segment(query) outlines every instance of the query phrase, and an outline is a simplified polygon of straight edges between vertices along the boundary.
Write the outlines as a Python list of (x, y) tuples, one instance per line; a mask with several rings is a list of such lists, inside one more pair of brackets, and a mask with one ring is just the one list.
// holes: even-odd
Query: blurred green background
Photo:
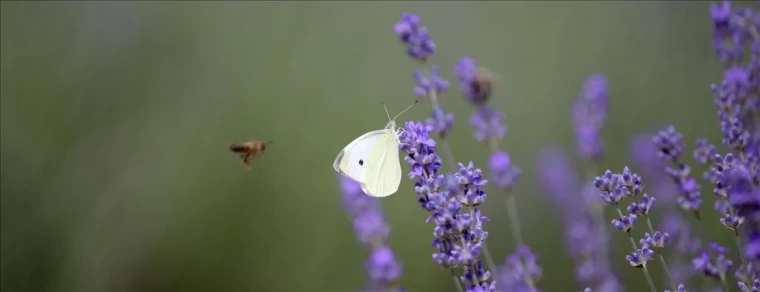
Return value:
[[(461, 98), (451, 69), (458, 58), (466, 54), (500, 75), (492, 103), (505, 114), (509, 132), (504, 143), (524, 173), (516, 188), (525, 241), (539, 254), (545, 277), (538, 284), (545, 291), (581, 290), (573, 281), (572, 262), (565, 256), (560, 218), (537, 186), (536, 155), (541, 147), (556, 143), (575, 153), (569, 107), (589, 73), (607, 73), (611, 82), (611, 113), (604, 135), (608, 148), (604, 166), (617, 170), (630, 163), (630, 137), (674, 123), (684, 134), (689, 147), (699, 135), (718, 139), (718, 128), (708, 84), (721, 81), (721, 68), (710, 48), (712, 30), (708, 2), (192, 2), (3, 2), (1, 12), (1, 72), (2, 212), (0, 260), (2, 291), (349, 291), (359, 289), (366, 279), (362, 266), (368, 252), (357, 243), (342, 205), (331, 163), (341, 148), (360, 134), (385, 126), (386, 118), (380, 100), (395, 114), (412, 102), (413, 71), (418, 65), (407, 57), (391, 29), (403, 12), (419, 13), (439, 48), (432, 60), (453, 84), (441, 102), (458, 116), (451, 138), (456, 159), (486, 168), (487, 150), (472, 139), (472, 131), (465, 121), (475, 110)], [(402, 285), (409, 291), (454, 291), (447, 273), (431, 261), (432, 224), (423, 223), (427, 215), (416, 203), (410, 179), (404, 179), (399, 193), (382, 201), (391, 230), (390, 243), (405, 265)], [(502, 197), (492, 195), (484, 206), (491, 251), (499, 263), (514, 249)], [(228, 143), (255, 138), (276, 141), (265, 155), (253, 161), (253, 170), (246, 171), (226, 148)], [(623, 260), (625, 249), (618, 248), (614, 258), (629, 292), (646, 289), (644, 277)], [(422, 120), (430, 114), (430, 103), (421, 102), (399, 120)], [(665, 285), (659, 265), (652, 269), (659, 287)], [(615, 233), (615, 244), (626, 244), (627, 239)], [(717, 238), (727, 234), (716, 228), (710, 232)]]

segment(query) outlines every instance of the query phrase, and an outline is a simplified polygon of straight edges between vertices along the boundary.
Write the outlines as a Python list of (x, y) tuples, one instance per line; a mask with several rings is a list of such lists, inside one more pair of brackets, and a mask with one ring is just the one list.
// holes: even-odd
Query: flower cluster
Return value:
[(339, 179), (343, 204), (351, 218), (358, 241), (371, 250), (369, 258), (365, 264), (365, 268), (369, 276), (370, 282), (367, 288), (370, 291), (401, 291), (397, 287), (403, 268), (390, 247), (385, 244), (390, 228), (385, 224), (382, 211), (377, 199), (364, 194), (359, 183), (342, 175)]
[[(664, 258), (660, 252), (664, 248), (670, 237), (667, 232), (655, 231), (652, 227), (649, 213), (655, 205), (656, 199), (643, 192), (643, 180), (638, 174), (634, 173), (626, 166), (620, 174), (615, 174), (608, 170), (603, 175), (594, 179), (594, 186), (603, 193), (599, 194), (603, 201), (611, 205), (618, 205), (625, 197), (634, 199), (625, 210), (629, 213), (624, 215), (620, 208), (616, 209), (620, 218), (612, 220), (612, 226), (618, 230), (627, 233), (634, 251), (625, 258), (632, 267), (642, 268), (652, 290), (656, 289), (646, 267), (647, 262), (653, 259), (656, 253), (659, 254), (660, 261), (666, 271), (667, 265)], [(646, 222), (649, 229), (639, 241), (640, 247), (636, 244), (631, 232), (639, 218), (643, 218)], [(669, 279), (675, 291), (675, 284), (672, 279)], [(636, 199), (640, 195), (640, 199)]]
[(576, 260), (575, 278), (582, 285), (598, 291), (622, 291), (615, 275), (611, 272), (608, 258), (609, 252), (609, 237), (604, 230), (604, 223), (600, 220), (602, 209), (595, 188), (590, 183), (580, 184), (579, 176), (573, 168), (568, 158), (561, 149), (554, 147), (548, 147), (540, 151), (538, 164), (539, 178), (545, 192), (563, 216), (567, 253)]
[(683, 135), (675, 130), (675, 126), (671, 125), (665, 129), (660, 131), (651, 138), (657, 150), (657, 155), (663, 161), (670, 164), (665, 166), (665, 172), (677, 188), (679, 195), (676, 199), (679, 206), (685, 210), (694, 212), (699, 218), (699, 210), (703, 203), (702, 196), (700, 191), (701, 187), (691, 175), (691, 169), (688, 164), (682, 161), (682, 155), (685, 150), (685, 145), (683, 141)]
[(499, 149), (499, 144), (507, 132), (507, 127), (502, 123), (505, 115), (486, 103), (493, 93), (492, 75), (486, 69), (477, 67), (477, 63), (473, 58), (465, 56), (460, 59), (456, 65), (454, 71), (458, 78), (461, 91), (466, 100), (476, 105), (476, 111), (469, 119), (470, 125), (475, 129), (474, 138), (480, 142), (487, 142), (491, 147), (490, 167), (491, 173), (490, 179), (494, 185), (502, 189), (509, 190), (520, 176), (520, 168), (512, 164), (512, 160), (506, 151)]
[[(433, 108), (431, 116), (426, 119), (426, 124), (432, 126), (434, 131), (441, 139), (445, 139), (448, 133), (452, 130), (454, 119), (454, 114), (445, 112), (439, 101), (440, 96), (448, 90), (449, 82), (440, 76), (440, 68), (436, 65), (430, 65), (429, 68), (423, 68), (415, 70), (414, 75), (416, 82), (413, 92), (416, 97), (429, 100)], [(419, 27), (421, 21), (421, 17), (415, 14), (403, 13), (400, 21), (394, 26), (394, 30), (401, 41), (408, 46), (408, 54), (412, 59), (420, 61), (425, 65), (435, 52), (435, 45), (429, 35), (427, 27)], [(425, 75), (428, 70), (429, 75)]]
[[(693, 175), (682, 134), (671, 125), (655, 133), (634, 137), (633, 159), (650, 183), (644, 192), (643, 178), (626, 167), (619, 173), (607, 172), (594, 178), (578, 175), (562, 151), (550, 148), (540, 152), (539, 169), (542, 186), (564, 218), (567, 253), (576, 261), (575, 278), (588, 291), (623, 291), (610, 265), (610, 242), (603, 205), (613, 205), (618, 214), (610, 226), (628, 235), (632, 251), (624, 258), (630, 266), (642, 269), (653, 292), (656, 288), (646, 264), (659, 259), (668, 278), (670, 291), (686, 291), (685, 283), (696, 273), (715, 279), (728, 291), (728, 279), (732, 271), (740, 292), (760, 291), (760, 136), (757, 113), (760, 108), (760, 14), (751, 9), (734, 7), (728, 0), (710, 6), (714, 32), (712, 43), (719, 61), (725, 65), (722, 82), (711, 86), (724, 149), (720, 149), (705, 139), (697, 139), (692, 156), (696, 162), (709, 166), (702, 178), (717, 197), (714, 208), (721, 216), (719, 223), (735, 234), (742, 263), (733, 263), (726, 248), (712, 241), (704, 246), (683, 215), (692, 213), (701, 225), (702, 187)], [(522, 241), (513, 188), (521, 173), (509, 153), (500, 147), (506, 134), (505, 115), (493, 106), (494, 75), (467, 56), (460, 58), (453, 68), (461, 94), (475, 109), (469, 120), (475, 140), (489, 146), (488, 179), (472, 163), (456, 165), (448, 140), (454, 124), (454, 113), (446, 112), (441, 105), (441, 97), (449, 90), (449, 82), (442, 76), (440, 67), (430, 63), (437, 47), (418, 15), (405, 13), (393, 28), (410, 58), (421, 65), (412, 73), (415, 81), (412, 91), (416, 97), (431, 102), (431, 115), (422, 122), (408, 122), (398, 136), (419, 205), (430, 214), (426, 222), (434, 222), (433, 261), (444, 268), (461, 271), (454, 279), (467, 291), (540, 291), (536, 284), (542, 274), (535, 255)], [(403, 268), (385, 242), (389, 231), (375, 199), (365, 196), (355, 182), (345, 178), (341, 183), (346, 208), (351, 215), (358, 240), (373, 250), (366, 265), (371, 281), (370, 289), (396, 290)], [(601, 135), (609, 112), (609, 79), (603, 74), (590, 74), (571, 107), (577, 154), (594, 175), (607, 150)], [(481, 213), (481, 205), (487, 200), (486, 185), (494, 186), (505, 194), (516, 250), (507, 259), (502, 269), (496, 270), (485, 243), (488, 233), (482, 227), (489, 220)], [(656, 229), (652, 226), (651, 213), (656, 206), (663, 216)], [(443, 161), (439, 155), (439, 144), (451, 169), (449, 174), (442, 171)], [(669, 250), (675, 252), (668, 262), (663, 255)], [(644, 231), (634, 237), (639, 227), (646, 223)]]
[(420, 27), (421, 18), (417, 15), (413, 14), (404, 13), (400, 22), (394, 25), (393, 29), (397, 36), (407, 47), (407, 54), (412, 58), (424, 62), (436, 51), (436, 45), (431, 39), (428, 33), (428, 29), (425, 27)]
[[(410, 167), (409, 178), (416, 180), (414, 186), (418, 201), (422, 208), (431, 213), (427, 220), (435, 223), (433, 244), (437, 250), (431, 257), (438, 264), (447, 268), (463, 267), (464, 273), (461, 279), (468, 291), (495, 291), (495, 282), (488, 282), (492, 273), (485, 270), (479, 258), (483, 243), (489, 234), (482, 229), (482, 224), (489, 221), (477, 207), (488, 197), (482, 188), (488, 182), (482, 178), (481, 170), (473, 168), (472, 162), (467, 166), (460, 164), (458, 172), (452, 176), (446, 176), (440, 172), (442, 162), (436, 151), (436, 143), (430, 136), (433, 127), (419, 122), (406, 122), (405, 130), (401, 135), (401, 150), (406, 154), (405, 161)], [(470, 208), (470, 213), (465, 212), (464, 208)]]
[(536, 255), (529, 249), (527, 245), (520, 245), (513, 254), (506, 258), (505, 268), (500, 273), (498, 287), (503, 291), (528, 292), (538, 292), (539, 290), (535, 287), (535, 283), (539, 280), (542, 274), (542, 270), (536, 261)]
[(601, 159), (604, 153), (604, 145), (600, 135), (602, 129), (605, 124), (608, 107), (609, 83), (607, 77), (601, 74), (592, 74), (587, 80), (581, 93), (574, 102), (572, 113), (576, 137), (578, 155), (584, 159), (597, 161)]
[[(729, 152), (721, 156), (716, 146), (712, 145), (705, 139), (697, 139), (693, 157), (700, 163), (710, 165), (710, 170), (704, 174), (704, 179), (714, 186), (713, 192), (718, 198), (715, 203), (714, 209), (721, 214), (720, 223), (734, 233), (742, 261), (735, 273), (741, 290), (749, 291), (758, 278), (757, 268), (760, 250), (760, 191), (757, 187), (760, 182), (760, 127), (757, 121), (760, 102), (760, 14), (749, 8), (732, 7), (731, 1), (724, 1), (720, 3), (713, 3), (710, 8), (714, 31), (713, 45), (718, 59), (724, 66), (723, 81), (719, 84), (711, 84), (711, 90), (722, 137), (722, 144)], [(712, 273), (716, 271), (705, 264), (707, 251), (703, 251), (694, 261), (695, 265), (699, 263)], [(711, 249), (720, 258), (725, 251), (711, 245)], [(728, 272), (721, 269), (720, 264), (715, 264), (718, 272)], [(705, 271), (706, 275), (714, 277), (713, 275)], [(742, 231), (748, 236), (741, 236)]]

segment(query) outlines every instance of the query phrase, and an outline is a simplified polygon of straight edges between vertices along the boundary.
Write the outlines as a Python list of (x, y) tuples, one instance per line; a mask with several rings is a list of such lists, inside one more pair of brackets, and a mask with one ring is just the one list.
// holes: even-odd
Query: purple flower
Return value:
[(671, 208), (676, 201), (675, 195), (678, 191), (675, 186), (665, 173), (666, 165), (657, 155), (658, 149), (652, 142), (652, 135), (648, 134), (638, 134), (633, 137), (631, 144), (631, 152), (633, 160), (637, 169), (641, 169), (642, 176), (646, 178), (648, 182), (647, 187), (650, 193), (657, 194), (659, 203), (662, 203), (664, 207)]
[(696, 161), (702, 164), (705, 164), (709, 162), (712, 162), (714, 158), (717, 153), (715, 146), (711, 144), (705, 139), (699, 139), (696, 141), (696, 145), (693, 156)]
[(642, 248), (653, 249), (651, 250), (658, 251), (664, 247), (670, 237), (667, 232), (663, 233), (656, 231), (654, 235), (650, 235), (647, 231), (644, 236), (640, 241)]
[(625, 232), (630, 232), (637, 220), (637, 216), (633, 214), (628, 214), (630, 215), (624, 215), (622, 216), (618, 219), (613, 219), (612, 222), (613, 227), (618, 230)]
[(381, 246), (374, 249), (370, 255), (370, 257), (366, 263), (366, 268), (372, 281), (384, 283), (391, 283), (396, 281), (401, 277), (402, 271), (402, 267), (392, 250), (387, 246)]
[(375, 242), (383, 242), (387, 238), (389, 231), (389, 227), (385, 224), (381, 208), (377, 199), (364, 194), (358, 182), (340, 175), (339, 180), (344, 206), (349, 214), (352, 216), (353, 225), (359, 241), (370, 247)]
[(431, 117), (426, 119), (426, 125), (432, 127), (432, 131), (436, 133), (443, 139), (445, 139), (446, 135), (450, 132), (453, 127), (454, 117), (454, 113), (445, 113), (442, 107), (438, 106), (433, 109)]
[(455, 179), (459, 184), (463, 186), (464, 191), (462, 195), (459, 196), (460, 203), (465, 206), (477, 206), (484, 202), (487, 196), (482, 187), (486, 185), (488, 181), (482, 178), (482, 173), (480, 169), (475, 169), (471, 161), (467, 167), (460, 163), (459, 164), (459, 172), (455, 174)]
[(667, 215), (660, 225), (659, 229), (668, 234), (673, 239), (671, 245), (678, 254), (694, 254), (699, 249), (700, 245), (699, 238), (696, 238), (692, 233), (691, 227), (687, 221), (678, 213), (673, 213)]
[[(415, 191), (422, 208), (430, 212), (430, 216), (427, 221), (435, 222), (433, 246), (437, 249), (432, 255), (433, 261), (446, 268), (462, 267), (465, 271), (461, 278), (468, 291), (495, 291), (494, 283), (487, 283), (490, 273), (482, 269), (482, 263), (478, 260), (484, 241), (489, 234), (482, 229), (483, 223), (488, 222), (488, 218), (481, 215), (480, 209), (476, 207), (484, 202), (487, 196), (482, 187), (488, 183), (483, 179), (481, 170), (474, 167), (471, 161), (466, 167), (461, 162), (459, 171), (451, 177), (439, 173), (442, 161), (436, 152), (435, 141), (430, 138), (433, 127), (424, 125), (420, 122), (407, 122), (405, 131), (400, 135), (401, 149), (406, 154), (405, 161), (411, 168), (409, 177), (415, 180)], [(463, 212), (465, 207), (469, 208), (470, 212)]]
[(488, 101), (488, 100), (492, 94), (492, 85), (490, 73), (489, 73), (484, 69), (478, 69), (475, 59), (466, 56), (461, 58), (455, 66), (454, 71), (458, 78), (461, 92), (468, 101), (478, 105), (481, 105)]
[(502, 291), (535, 292), (540, 291), (535, 287), (535, 283), (539, 280), (542, 274), (542, 270), (536, 261), (536, 255), (525, 245), (520, 245), (513, 254), (507, 258), (504, 267), (500, 273), (498, 288)]
[(665, 130), (659, 131), (657, 135), (652, 138), (653, 142), (658, 150), (658, 156), (664, 162), (670, 162), (673, 167), (669, 166), (665, 166), (665, 171), (678, 190), (680, 194), (676, 199), (677, 203), (682, 209), (690, 211), (698, 211), (702, 204), (702, 196), (699, 190), (701, 186), (697, 184), (695, 179), (691, 175), (691, 168), (686, 164), (681, 161), (681, 154), (685, 151), (685, 147), (682, 134), (676, 131), (674, 126), (670, 125)]
[(489, 161), (489, 164), (491, 172), (490, 182), (501, 189), (510, 189), (519, 177), (521, 172), (520, 168), (512, 164), (509, 154), (505, 151), (498, 151), (491, 154)]
[(754, 232), (750, 233), (747, 242), (746, 246), (744, 250), (746, 257), (750, 260), (756, 261), (760, 261), (760, 231), (755, 230)]
[[(748, 265), (746, 270), (744, 264), (740, 264), (737, 268), (734, 274), (736, 280), (741, 283), (752, 283), (756, 279), (760, 279), (760, 271), (756, 267), (756, 262), (748, 261)], [(749, 276), (747, 276), (747, 271), (749, 272)]]
[(752, 283), (751, 285), (753, 286), (749, 287), (743, 282), (738, 282), (739, 287), (741, 292), (756, 292), (760, 291), (760, 278), (756, 278)]
[(578, 154), (581, 158), (589, 160), (599, 160), (603, 157), (604, 146), (600, 134), (606, 120), (608, 105), (609, 83), (605, 75), (599, 74), (592, 74), (587, 80), (581, 93), (575, 101), (573, 107), (573, 120), (574, 120)]
[(637, 250), (626, 256), (626, 259), (630, 265), (637, 268), (641, 268), (645, 266), (647, 261), (650, 261), (653, 257), (655, 253), (651, 250), (646, 248), (642, 248)]
[(400, 21), (394, 25), (394, 31), (397, 36), (407, 47), (407, 54), (412, 58), (425, 62), (429, 57), (435, 53), (436, 47), (435, 43), (431, 40), (426, 27), (420, 27), (421, 18), (415, 14), (403, 13)]
[(448, 81), (441, 78), (440, 75), (440, 70), (438, 66), (431, 66), (431, 73), (429, 78), (426, 78), (423, 72), (419, 70), (414, 71), (414, 76), (417, 82), (417, 87), (416, 85), (413, 91), (416, 96), (422, 98), (429, 97), (434, 94), (437, 96), (444, 92), (448, 89), (449, 83)]
[(656, 200), (654, 197), (650, 197), (646, 194), (644, 194), (639, 202), (634, 201), (628, 206), (627, 211), (632, 214), (639, 215), (645, 215), (654, 207)]
[(666, 129), (658, 132), (652, 139), (658, 150), (658, 157), (663, 160), (679, 163), (682, 154), (685, 150), (685, 145), (683, 142), (683, 138), (682, 134), (676, 131), (674, 125), (669, 125)]
[(733, 266), (733, 262), (725, 257), (725, 254), (728, 250), (714, 242), (708, 244), (713, 255), (712, 257), (710, 252), (706, 250), (702, 250), (697, 257), (692, 260), (692, 265), (696, 271), (701, 271), (706, 276), (719, 279), (725, 275)]
[(579, 177), (573, 166), (563, 151), (554, 145), (541, 150), (538, 156), (539, 184), (543, 189), (544, 193), (549, 196), (551, 200), (563, 213), (570, 212), (576, 213), (583, 212), (577, 208), (575, 203), (578, 198), (580, 187), (579, 182)]
[(359, 241), (371, 250), (369, 258), (365, 264), (365, 268), (369, 274), (371, 282), (368, 286), (374, 289), (390, 289), (396, 285), (402, 275), (402, 265), (396, 258), (392, 250), (385, 243), (390, 229), (385, 223), (380, 205), (377, 199), (364, 194), (359, 183), (341, 175), (339, 181), (344, 206), (352, 219), (355, 232)]
[(614, 205), (618, 204), (624, 197), (634, 197), (639, 195), (643, 186), (641, 177), (637, 174), (632, 173), (628, 167), (626, 166), (621, 174), (615, 174), (608, 170), (601, 176), (595, 177), (593, 182), (594, 186), (602, 192), (600, 195), (603, 201), (609, 204)]
[(479, 107), (476, 113), (469, 119), (469, 123), (476, 131), (474, 135), (475, 139), (481, 142), (492, 139), (501, 140), (505, 135), (507, 131), (506, 127), (502, 124), (503, 114), (497, 111), (490, 106), (484, 105)]

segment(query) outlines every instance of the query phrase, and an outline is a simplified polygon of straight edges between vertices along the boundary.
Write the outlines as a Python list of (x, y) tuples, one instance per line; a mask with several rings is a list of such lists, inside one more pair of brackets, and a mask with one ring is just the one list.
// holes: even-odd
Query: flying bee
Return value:
[(231, 151), (238, 154), (242, 160), (241, 165), (245, 166), (249, 171), (251, 168), (249, 161), (251, 159), (257, 157), (261, 155), (265, 152), (267, 145), (272, 144), (274, 141), (262, 142), (257, 140), (247, 141), (248, 142), (230, 144), (228, 148)]
[(489, 99), (492, 94), (492, 83), (495, 77), (499, 77), (485, 68), (478, 68), (474, 79), (470, 85), (470, 89), (472, 94), (473, 101), (479, 104), (483, 104)]

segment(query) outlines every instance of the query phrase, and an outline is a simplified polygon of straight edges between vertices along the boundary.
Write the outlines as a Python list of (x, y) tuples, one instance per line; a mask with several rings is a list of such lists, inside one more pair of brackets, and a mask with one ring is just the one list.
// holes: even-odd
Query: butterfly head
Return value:
[(384, 102), (382, 103), (388, 117), (389, 121), (385, 128), (385, 129), (389, 129), (393, 131), (395, 133), (396, 129), (395, 119), (408, 110), (415, 104), (419, 102), (419, 100), (415, 100), (415, 102), (404, 110), (395, 116), (396, 117), (391, 118), (385, 105)]

